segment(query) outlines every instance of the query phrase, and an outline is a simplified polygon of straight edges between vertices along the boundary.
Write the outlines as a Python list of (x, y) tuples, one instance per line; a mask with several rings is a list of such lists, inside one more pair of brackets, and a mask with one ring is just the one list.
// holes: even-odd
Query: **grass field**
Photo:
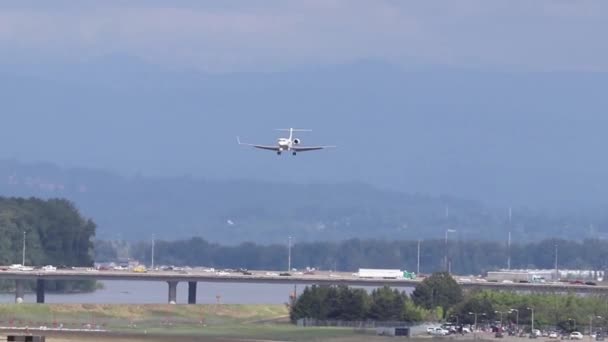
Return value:
[(163, 340), (190, 341), (248, 340), (246, 339), (286, 341), (321, 341), (342, 338), (357, 337), (354, 330), (346, 328), (298, 328), (288, 322), (288, 309), (282, 305), (109, 305), (87, 304), (69, 305), (47, 304), (0, 304), (0, 326), (19, 328), (26, 327), (33, 328), (43, 326), (50, 328), (59, 327), (74, 329), (98, 329), (108, 331), (103, 333), (84, 332), (58, 333), (47, 331), (40, 333), (47, 335), (49, 341), (89, 340), (94, 341), (110, 340), (115, 342), (126, 341), (155, 340), (159, 338)]

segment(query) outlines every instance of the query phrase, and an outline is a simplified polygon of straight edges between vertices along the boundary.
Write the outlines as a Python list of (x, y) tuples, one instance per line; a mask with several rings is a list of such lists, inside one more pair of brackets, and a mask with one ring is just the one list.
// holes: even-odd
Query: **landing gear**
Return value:
[(281, 155), (281, 151), (277, 151), (277, 155)]
[(295, 151), (291, 153), (293, 154), (291, 155), (296, 156), (296, 152)]

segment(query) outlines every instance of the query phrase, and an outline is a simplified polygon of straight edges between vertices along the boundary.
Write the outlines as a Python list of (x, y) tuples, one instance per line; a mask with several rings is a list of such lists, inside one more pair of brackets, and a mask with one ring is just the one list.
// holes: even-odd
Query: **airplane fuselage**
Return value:
[(280, 138), (277, 141), (278, 146), (281, 152), (282, 151), (287, 151), (291, 150), (292, 144), (293, 144), (291, 140), (292, 139)]

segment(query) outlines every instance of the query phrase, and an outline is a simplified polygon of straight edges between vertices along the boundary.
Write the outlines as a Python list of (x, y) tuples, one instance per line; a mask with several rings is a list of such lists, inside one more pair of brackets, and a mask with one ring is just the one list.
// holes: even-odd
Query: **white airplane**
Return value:
[(300, 138), (294, 138), (293, 132), (308, 132), (312, 130), (306, 129), (300, 129), (291, 128), (287, 129), (277, 129), (277, 131), (289, 131), (289, 138), (278, 138), (276, 145), (261, 145), (245, 143), (241, 142), (239, 137), (237, 135), (237, 141), (239, 145), (243, 145), (250, 146), (260, 149), (276, 151), (277, 155), (281, 155), (282, 152), (291, 152), (295, 156), (299, 152), (318, 150), (336, 147), (334, 146), (300, 146), (301, 142)]

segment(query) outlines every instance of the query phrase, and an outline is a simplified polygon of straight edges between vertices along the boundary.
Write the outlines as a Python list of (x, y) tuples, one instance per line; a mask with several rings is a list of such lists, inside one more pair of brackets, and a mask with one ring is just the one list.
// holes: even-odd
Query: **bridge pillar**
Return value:
[(44, 303), (45, 301), (45, 280), (43, 279), (37, 279), (36, 296), (37, 303)]
[(196, 304), (197, 286), (197, 282), (195, 281), (191, 281), (189, 282), (188, 283), (188, 304)]
[(17, 279), (16, 282), (15, 303), (22, 303), (24, 299), (24, 280), (21, 279)]
[(176, 281), (168, 281), (169, 288), (168, 295), (168, 300), (169, 304), (176, 304), (177, 300), (176, 301), (177, 295), (177, 288), (178, 282)]

